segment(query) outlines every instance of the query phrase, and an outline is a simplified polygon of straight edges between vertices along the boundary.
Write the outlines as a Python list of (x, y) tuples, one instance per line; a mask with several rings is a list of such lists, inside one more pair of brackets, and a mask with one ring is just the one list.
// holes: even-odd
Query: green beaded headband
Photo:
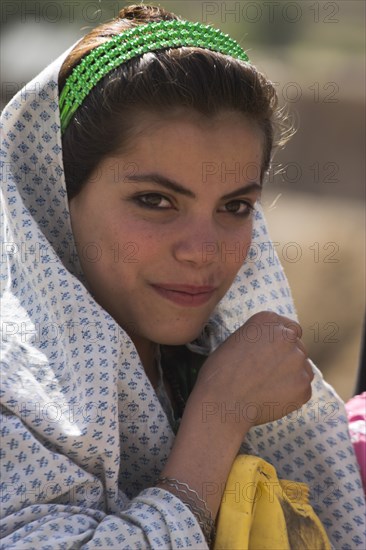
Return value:
[(65, 131), (73, 115), (95, 85), (108, 73), (127, 61), (144, 53), (165, 48), (174, 48), (182, 46), (200, 47), (225, 54), (241, 60), (248, 61), (247, 55), (237, 42), (219, 30), (203, 24), (177, 20), (170, 20), (150, 23), (132, 28), (116, 36), (91, 51), (73, 70), (71, 74), (67, 79), (60, 96), (60, 102), (61, 132)]

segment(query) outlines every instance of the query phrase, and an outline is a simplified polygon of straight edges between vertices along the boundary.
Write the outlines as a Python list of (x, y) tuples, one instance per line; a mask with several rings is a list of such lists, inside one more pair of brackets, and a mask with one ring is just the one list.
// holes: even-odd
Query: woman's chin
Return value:
[(176, 330), (156, 331), (156, 334), (150, 335), (154, 337), (150, 340), (162, 345), (176, 346), (188, 344), (198, 338), (202, 332), (204, 324), (193, 331), (192, 327)]

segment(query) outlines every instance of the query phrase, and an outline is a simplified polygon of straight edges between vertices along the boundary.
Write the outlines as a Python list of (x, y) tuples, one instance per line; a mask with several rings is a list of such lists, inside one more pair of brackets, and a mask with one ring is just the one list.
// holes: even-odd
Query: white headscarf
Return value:
[[(131, 339), (95, 301), (84, 285), (73, 241), (63, 169), (58, 101), (58, 73), (67, 51), (16, 95), (4, 110), (1, 151), (3, 236), (2, 263), (2, 411), (5, 419), (2, 430), (2, 526), (3, 548), (104, 548), (207, 548), (197, 520), (180, 500), (168, 492), (153, 486), (169, 455), (174, 439), (174, 434), (161, 404), (145, 373)], [(276, 466), (279, 477), (309, 483), (312, 503), (336, 548), (348, 549), (363, 548), (364, 500), (359, 473), (349, 437), (343, 404), (315, 367), (312, 400), (289, 418), (252, 428), (241, 451), (259, 455)], [(199, 344), (212, 350), (255, 312), (269, 309), (296, 319), (288, 284), (267, 233), (266, 225), (259, 206), (254, 219), (253, 249), (241, 268), (232, 286), (212, 316), (210, 337)]]

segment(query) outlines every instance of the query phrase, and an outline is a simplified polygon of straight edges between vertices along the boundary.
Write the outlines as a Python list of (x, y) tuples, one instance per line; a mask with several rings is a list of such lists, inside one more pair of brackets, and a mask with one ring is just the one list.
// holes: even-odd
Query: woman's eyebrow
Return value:
[(175, 181), (165, 177), (157, 173), (149, 173), (145, 174), (132, 174), (125, 177), (125, 181), (140, 182), (147, 183), (145, 182), (154, 183), (160, 185), (170, 190), (189, 197), (192, 198), (196, 198), (196, 195), (194, 193)]
[[(195, 194), (190, 190), (186, 188), (179, 183), (166, 177), (156, 173), (149, 173), (145, 174), (132, 174), (125, 177), (125, 181), (146, 183), (147, 182), (159, 185), (169, 190), (191, 198), (197, 198)], [(246, 185), (239, 188), (223, 196), (222, 199), (229, 199), (255, 191), (262, 192), (262, 186), (256, 182), (251, 182)]]
[(251, 182), (246, 185), (239, 188), (223, 196), (222, 199), (226, 200), (229, 199), (234, 198), (241, 195), (250, 193), (257, 190), (258, 194), (262, 192), (262, 187), (259, 183), (255, 182)]

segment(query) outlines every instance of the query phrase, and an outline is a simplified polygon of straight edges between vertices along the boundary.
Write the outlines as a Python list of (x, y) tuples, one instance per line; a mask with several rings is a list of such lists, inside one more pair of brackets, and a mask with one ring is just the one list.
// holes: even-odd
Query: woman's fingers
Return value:
[(286, 329), (291, 331), (295, 333), (298, 338), (301, 339), (303, 333), (301, 325), (297, 322), (291, 319), (284, 316), (282, 316), (283, 321), (283, 325)]
[(315, 374), (310, 361), (308, 358), (305, 362), (305, 368), (309, 376), (310, 380), (314, 380), (313, 379), (315, 375)]

